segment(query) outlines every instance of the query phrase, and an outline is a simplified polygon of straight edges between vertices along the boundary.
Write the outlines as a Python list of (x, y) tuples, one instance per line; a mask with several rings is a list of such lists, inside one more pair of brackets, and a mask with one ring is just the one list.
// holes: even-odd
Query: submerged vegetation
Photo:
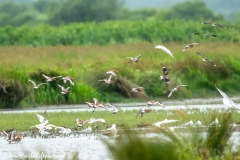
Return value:
[[(180, 84), (189, 85), (181, 91), (172, 95), (171, 99), (182, 98), (189, 98), (212, 97), (220, 96), (216, 90), (215, 85), (230, 96), (236, 95), (239, 87), (240, 73), (240, 66), (238, 53), (236, 51), (240, 49), (239, 46), (232, 43), (208, 43), (204, 42), (193, 48), (180, 52), (187, 43), (168, 43), (162, 44), (170, 49), (174, 56), (174, 59), (160, 50), (152, 48), (156, 43), (121, 44), (101, 46), (96, 45), (86, 46), (64, 46), (32, 47), (22, 47), (12, 46), (0, 48), (0, 57), (1, 61), (0, 70), (0, 83), (4, 85), (9, 93), (7, 94), (0, 90), (1, 99), (0, 104), (0, 108), (8, 108), (55, 104), (69, 104), (84, 103), (86, 100), (91, 102), (93, 98), (97, 98), (103, 102), (122, 102), (139, 100), (144, 101), (157, 98), (163, 101), (167, 96), (172, 88)], [(65, 76), (69, 75), (74, 78), (75, 86), (65, 85), (60, 78), (55, 82), (51, 82), (46, 85), (42, 86), (37, 90), (33, 90), (33, 86), (28, 80), (30, 79), (39, 83), (46, 82), (41, 73), (51, 76)], [(103, 79), (104, 73), (113, 69), (117, 70), (117, 77), (113, 77), (114, 83), (109, 85), (100, 84), (98, 80)], [(162, 73), (162, 67), (166, 67), (170, 70), (169, 75), (171, 81), (169, 85), (158, 79)], [(56, 84), (61, 84), (65, 86), (70, 86), (72, 94), (68, 96), (64, 96), (60, 94), (60, 89)], [(125, 57), (139, 55), (139, 52), (143, 54), (139, 63), (129, 63)], [(202, 62), (202, 58), (194, 52), (196, 51), (200, 52), (215, 62), (216, 68), (207, 62)], [(141, 86), (145, 88), (145, 93), (135, 94), (130, 94), (131, 87)]]

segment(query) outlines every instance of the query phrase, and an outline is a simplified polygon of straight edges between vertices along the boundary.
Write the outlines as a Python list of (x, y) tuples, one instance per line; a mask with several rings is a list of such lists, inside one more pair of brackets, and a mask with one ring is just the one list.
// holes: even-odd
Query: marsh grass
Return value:
[(122, 159), (128, 160), (143, 159), (147, 160), (154, 159), (173, 159), (177, 160), (188, 159), (222, 159), (226, 160), (239, 159), (240, 153), (239, 151), (234, 153), (230, 150), (231, 146), (227, 142), (231, 136), (232, 128), (229, 124), (231, 123), (231, 113), (224, 113), (219, 117), (221, 126), (219, 127), (213, 126), (209, 128), (205, 137), (199, 134), (198, 128), (193, 128), (184, 134), (182, 135), (177, 132), (166, 131), (165, 129), (159, 129), (158, 136), (152, 138), (148, 138), (144, 137), (131, 133), (131, 131), (127, 131), (122, 134), (122, 138), (118, 138), (117, 143), (110, 143), (107, 141), (105, 141), (115, 160)]
[[(170, 42), (172, 43), (162, 44), (170, 49), (174, 56), (174, 59), (162, 51), (153, 49), (154, 44), (150, 43), (126, 44), (121, 44), (100, 46), (96, 45), (86, 46), (60, 46), (38, 47), (23, 47), (9, 46), (0, 48), (0, 57), (1, 61), (0, 70), (1, 82), (9, 88), (17, 89), (14, 93), (23, 93), (18, 99), (17, 103), (6, 102), (2, 102), (1, 107), (19, 107), (34, 106), (46, 104), (68, 104), (81, 103), (92, 100), (92, 98), (96, 97), (109, 102), (132, 101), (133, 98), (143, 100), (155, 98), (165, 98), (174, 86), (181, 84), (185, 84), (190, 85), (182, 91), (173, 94), (171, 98), (174, 99), (179, 98), (214, 97), (219, 95), (215, 88), (215, 84), (230, 96), (236, 94), (240, 86), (239, 79), (240, 69), (239, 57), (236, 51), (240, 49), (240, 47), (234, 43), (225, 43), (221, 42), (215, 43), (202, 43), (198, 46), (187, 50), (183, 52), (180, 50), (187, 44)], [(73, 94), (67, 97), (59, 95), (60, 88), (56, 84), (63, 84), (61, 80), (49, 84), (38, 90), (34, 91), (28, 79), (36, 80), (38, 83), (45, 82), (41, 74), (43, 73), (52, 76), (56, 76), (60, 75), (64, 76), (69, 75), (73, 77), (76, 85), (71, 88)], [(112, 69), (118, 70), (118, 77), (113, 77), (114, 85), (101, 85), (98, 80), (103, 79), (104, 72)], [(169, 75), (171, 79), (171, 83), (167, 84), (159, 80), (159, 76), (162, 75), (162, 66), (167, 67), (170, 71)], [(202, 58), (193, 52), (200, 51), (211, 60), (218, 65), (214, 68), (209, 62), (202, 62)], [(130, 95), (129, 91), (134, 86), (141, 86), (145, 88), (145, 93)], [(138, 55), (143, 54), (139, 63), (129, 63), (125, 57)], [(19, 88), (14, 86), (14, 84), (19, 84)]]
[[(111, 109), (107, 110), (97, 110), (94, 112), (90, 111), (78, 112), (49, 112), (45, 115), (42, 113), (38, 113), (41, 115), (48, 116), (49, 123), (58, 126), (65, 126), (71, 128), (77, 128), (78, 131), (82, 129), (76, 125), (75, 118), (77, 117), (82, 120), (86, 120), (93, 117), (97, 119), (97, 118), (101, 118), (105, 119), (106, 123), (105, 125), (100, 124), (100, 129), (105, 129), (106, 125), (114, 124), (123, 125), (122, 129), (129, 129), (138, 128), (137, 125), (142, 123), (147, 124), (152, 124), (163, 120), (167, 118), (170, 119), (174, 119), (181, 120), (173, 124), (167, 124), (163, 126), (167, 127), (172, 125), (175, 126), (180, 126), (185, 123), (191, 120), (195, 123), (196, 121), (200, 120), (204, 126), (208, 126), (211, 122), (215, 120), (215, 118), (222, 117), (225, 113), (214, 110), (209, 110), (205, 112), (202, 112), (198, 110), (175, 110), (171, 111), (163, 110), (154, 110), (148, 114), (144, 114), (142, 118), (138, 116), (136, 119), (136, 114), (139, 110), (133, 110), (119, 111), (116, 115), (112, 114)], [(14, 128), (18, 131), (29, 131), (30, 127), (40, 123), (34, 113), (10, 113), (8, 114), (0, 114), (0, 129), (5, 129)], [(232, 123), (240, 120), (240, 118), (238, 114), (229, 110), (233, 116), (228, 121)], [(85, 124), (84, 127), (88, 127), (89, 124)]]

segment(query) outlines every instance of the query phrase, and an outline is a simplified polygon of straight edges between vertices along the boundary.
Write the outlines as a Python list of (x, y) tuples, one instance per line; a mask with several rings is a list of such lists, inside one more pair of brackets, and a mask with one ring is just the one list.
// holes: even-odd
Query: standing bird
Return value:
[(41, 85), (46, 84), (48, 83), (41, 83), (37, 85), (34, 81), (30, 80), (29, 81), (35, 86), (32, 88), (37, 89), (41, 86)]
[(136, 57), (127, 57), (125, 58), (130, 58), (130, 61), (127, 63), (136, 62), (136, 63), (140, 61), (138, 59), (143, 55), (141, 54)]
[(168, 71), (166, 67), (162, 67), (163, 72), (163, 76), (160, 76), (160, 80), (165, 80), (166, 83), (170, 83), (170, 78), (168, 76), (169, 71)]
[(192, 43), (187, 45), (186, 45), (182, 51), (182, 52), (189, 48), (193, 48), (195, 46), (199, 44), (197, 43)]
[(200, 24), (209, 24), (214, 27), (217, 26), (225, 29), (227, 28), (222, 25), (218, 24), (214, 22), (204, 22)]
[(164, 46), (161, 45), (157, 45), (153, 47), (156, 49), (160, 49), (167, 53), (171, 56), (173, 57), (173, 56), (170, 50)]
[(62, 89), (61, 94), (67, 95), (65, 94), (71, 94), (70, 90), (69, 92), (70, 88), (71, 87), (68, 87), (66, 88), (58, 84), (58, 85), (61, 89), (61, 91)]
[(62, 79), (65, 84), (68, 80), (69, 82), (72, 86), (74, 86), (74, 82), (72, 77), (68, 76), (66, 76), (62, 78)]
[(58, 78), (61, 78), (63, 76), (51, 77), (47, 76), (43, 74), (41, 75), (46, 79), (46, 83), (47, 82), (55, 81), (57, 77)]
[(169, 94), (168, 97), (169, 99), (174, 91), (178, 91), (182, 90), (182, 88), (183, 86), (187, 86), (189, 85), (178, 85), (178, 86), (173, 88)]
[(146, 108), (142, 108), (136, 115), (137, 118), (140, 114), (142, 119), (143, 114), (152, 112), (152, 109), (148, 107)]
[(105, 72), (104, 76), (108, 74), (109, 74), (113, 76), (117, 76), (116, 73), (117, 72), (119, 72), (115, 70), (111, 70), (106, 72)]
[(110, 84), (113, 83), (113, 80), (110, 79), (112, 79), (112, 75), (110, 75), (108, 79), (103, 79), (98, 81), (103, 82), (106, 84)]
[(136, 92), (140, 92), (144, 91), (144, 88), (142, 87), (135, 87), (137, 88), (132, 88), (131, 92), (130, 90), (131, 93)]
[(207, 61), (211, 63), (215, 68), (216, 64), (214, 64), (212, 60), (210, 60), (207, 58), (201, 53), (196, 51), (197, 54), (201, 55), (203, 59), (202, 58), (203, 62)]
[(0, 85), (1, 87), (6, 94), (7, 92), (5, 88), (1, 83)]

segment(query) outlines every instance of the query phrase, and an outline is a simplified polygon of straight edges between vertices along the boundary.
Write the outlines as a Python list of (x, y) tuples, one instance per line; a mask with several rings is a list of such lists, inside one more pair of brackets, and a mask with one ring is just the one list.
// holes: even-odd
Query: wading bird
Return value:
[(202, 56), (203, 59), (202, 60), (203, 62), (207, 61), (211, 63), (215, 68), (216, 64), (214, 64), (212, 60), (210, 60), (207, 58), (201, 53), (196, 51), (195, 53), (196, 53)]
[(189, 85), (178, 85), (178, 86), (173, 88), (169, 94), (168, 97), (169, 99), (174, 91), (178, 91), (182, 90), (182, 88), (183, 86), (187, 86)]
[(169, 54), (169, 55), (173, 57), (173, 56), (170, 50), (164, 46), (160, 45), (157, 45), (153, 47), (156, 49), (160, 49), (164, 51), (164, 52)]

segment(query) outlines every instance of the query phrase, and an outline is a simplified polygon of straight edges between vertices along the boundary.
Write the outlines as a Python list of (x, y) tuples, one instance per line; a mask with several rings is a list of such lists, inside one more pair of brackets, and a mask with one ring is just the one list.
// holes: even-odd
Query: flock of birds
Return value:
[[(40, 123), (29, 128), (37, 129), (34, 131), (40, 134), (42, 138), (47, 136), (51, 134), (49, 130), (54, 130), (58, 133), (62, 135), (68, 135), (71, 133), (71, 129), (63, 126), (58, 126), (51, 124), (49, 124), (48, 117), (44, 117), (41, 115), (34, 113), (38, 119)], [(115, 105), (109, 103), (103, 104), (105, 103), (100, 103), (98, 99), (94, 97), (93, 102), (85, 102), (89, 107), (93, 109), (93, 113), (97, 109), (106, 109), (110, 107), (113, 109), (113, 114), (115, 114), (122, 109)], [(63, 77), (63, 76), (50, 77), (43, 74), (41, 75), (46, 79), (46, 83), (37, 84), (33, 81), (29, 80), (33, 85), (33, 89), (39, 89), (41, 85), (45, 85), (50, 82), (54, 81), (59, 78), (65, 83), (69, 82), (74, 87), (74, 82), (72, 77), (68, 76)], [(21, 134), (18, 135), (14, 129), (9, 129), (1, 132), (5, 137), (5, 138), (9, 143), (14, 142), (19, 142), (23, 139), (23, 135)], [(152, 101), (147, 102), (146, 107), (142, 109), (136, 113), (136, 117), (140, 116), (143, 117), (143, 115), (152, 111), (150, 106), (155, 105), (161, 106), (165, 108), (164, 104), (159, 101), (152, 100)], [(93, 125), (96, 123), (98, 128), (98, 124), (101, 123), (105, 124), (106, 122), (103, 118), (97, 119), (93, 117), (88, 120), (81, 120), (76, 117), (75, 121), (78, 127), (83, 127), (83, 125), (87, 123)], [(233, 107), (237, 109), (240, 109), (237, 104), (232, 101), (226, 94), (216, 87), (219, 92), (223, 98), (223, 104), (229, 107)], [(109, 77), (104, 79), (98, 81), (107, 84), (113, 83), (112, 78), (117, 76), (117, 70), (111, 70), (106, 72), (105, 72), (104, 76), (109, 75)], [(112, 136), (117, 133), (116, 124), (112, 124), (104, 131), (104, 135)], [(163, 73), (159, 79), (164, 80), (167, 84), (170, 83), (170, 79), (168, 75), (169, 71), (166, 67), (162, 67)], [(180, 120), (170, 120), (166, 119), (155, 123), (151, 125), (159, 128), (163, 124), (172, 123)], [(169, 49), (161, 45), (157, 45), (153, 48), (162, 50), (168, 54), (173, 58), (173, 55)], [(70, 87), (65, 87), (58, 84), (61, 89), (61, 94), (66, 95), (71, 94)], [(168, 98), (170, 98), (172, 94), (176, 91), (182, 90), (182, 87), (186, 87), (188, 85), (182, 85), (182, 84), (173, 88), (168, 95)], [(128, 63), (137, 63), (142, 56), (142, 54), (135, 57), (125, 57), (130, 59)], [(195, 124), (192, 120), (182, 125), (185, 126), (189, 126), (193, 125), (197, 126), (201, 126), (203, 124), (198, 120)], [(145, 91), (143, 87), (137, 87), (130, 90), (131, 94)], [(200, 52), (195, 52), (202, 57), (203, 62), (208, 61), (214, 66), (216, 66), (213, 61), (208, 59)], [(182, 53), (189, 48), (195, 47), (199, 43), (192, 43), (185, 46), (182, 50)], [(217, 26), (225, 29), (227, 28), (217, 23), (209, 22), (205, 22), (201, 24), (209, 24), (212, 26)], [(92, 126), (87, 126), (89, 127), (80, 131), (86, 133), (92, 132)], [(218, 119), (217, 119), (211, 123), (210, 126), (218, 124)], [(204, 36), (210, 36), (217, 37), (217, 34), (204, 34)], [(0, 84), (0, 86), (6, 94), (7, 92), (4, 86)], [(198, 35), (202, 33), (196, 32), (195, 31), (194, 35)], [(172, 127), (168, 128), (172, 131), (175, 129)], [(139, 127), (144, 126), (140, 124)]]

